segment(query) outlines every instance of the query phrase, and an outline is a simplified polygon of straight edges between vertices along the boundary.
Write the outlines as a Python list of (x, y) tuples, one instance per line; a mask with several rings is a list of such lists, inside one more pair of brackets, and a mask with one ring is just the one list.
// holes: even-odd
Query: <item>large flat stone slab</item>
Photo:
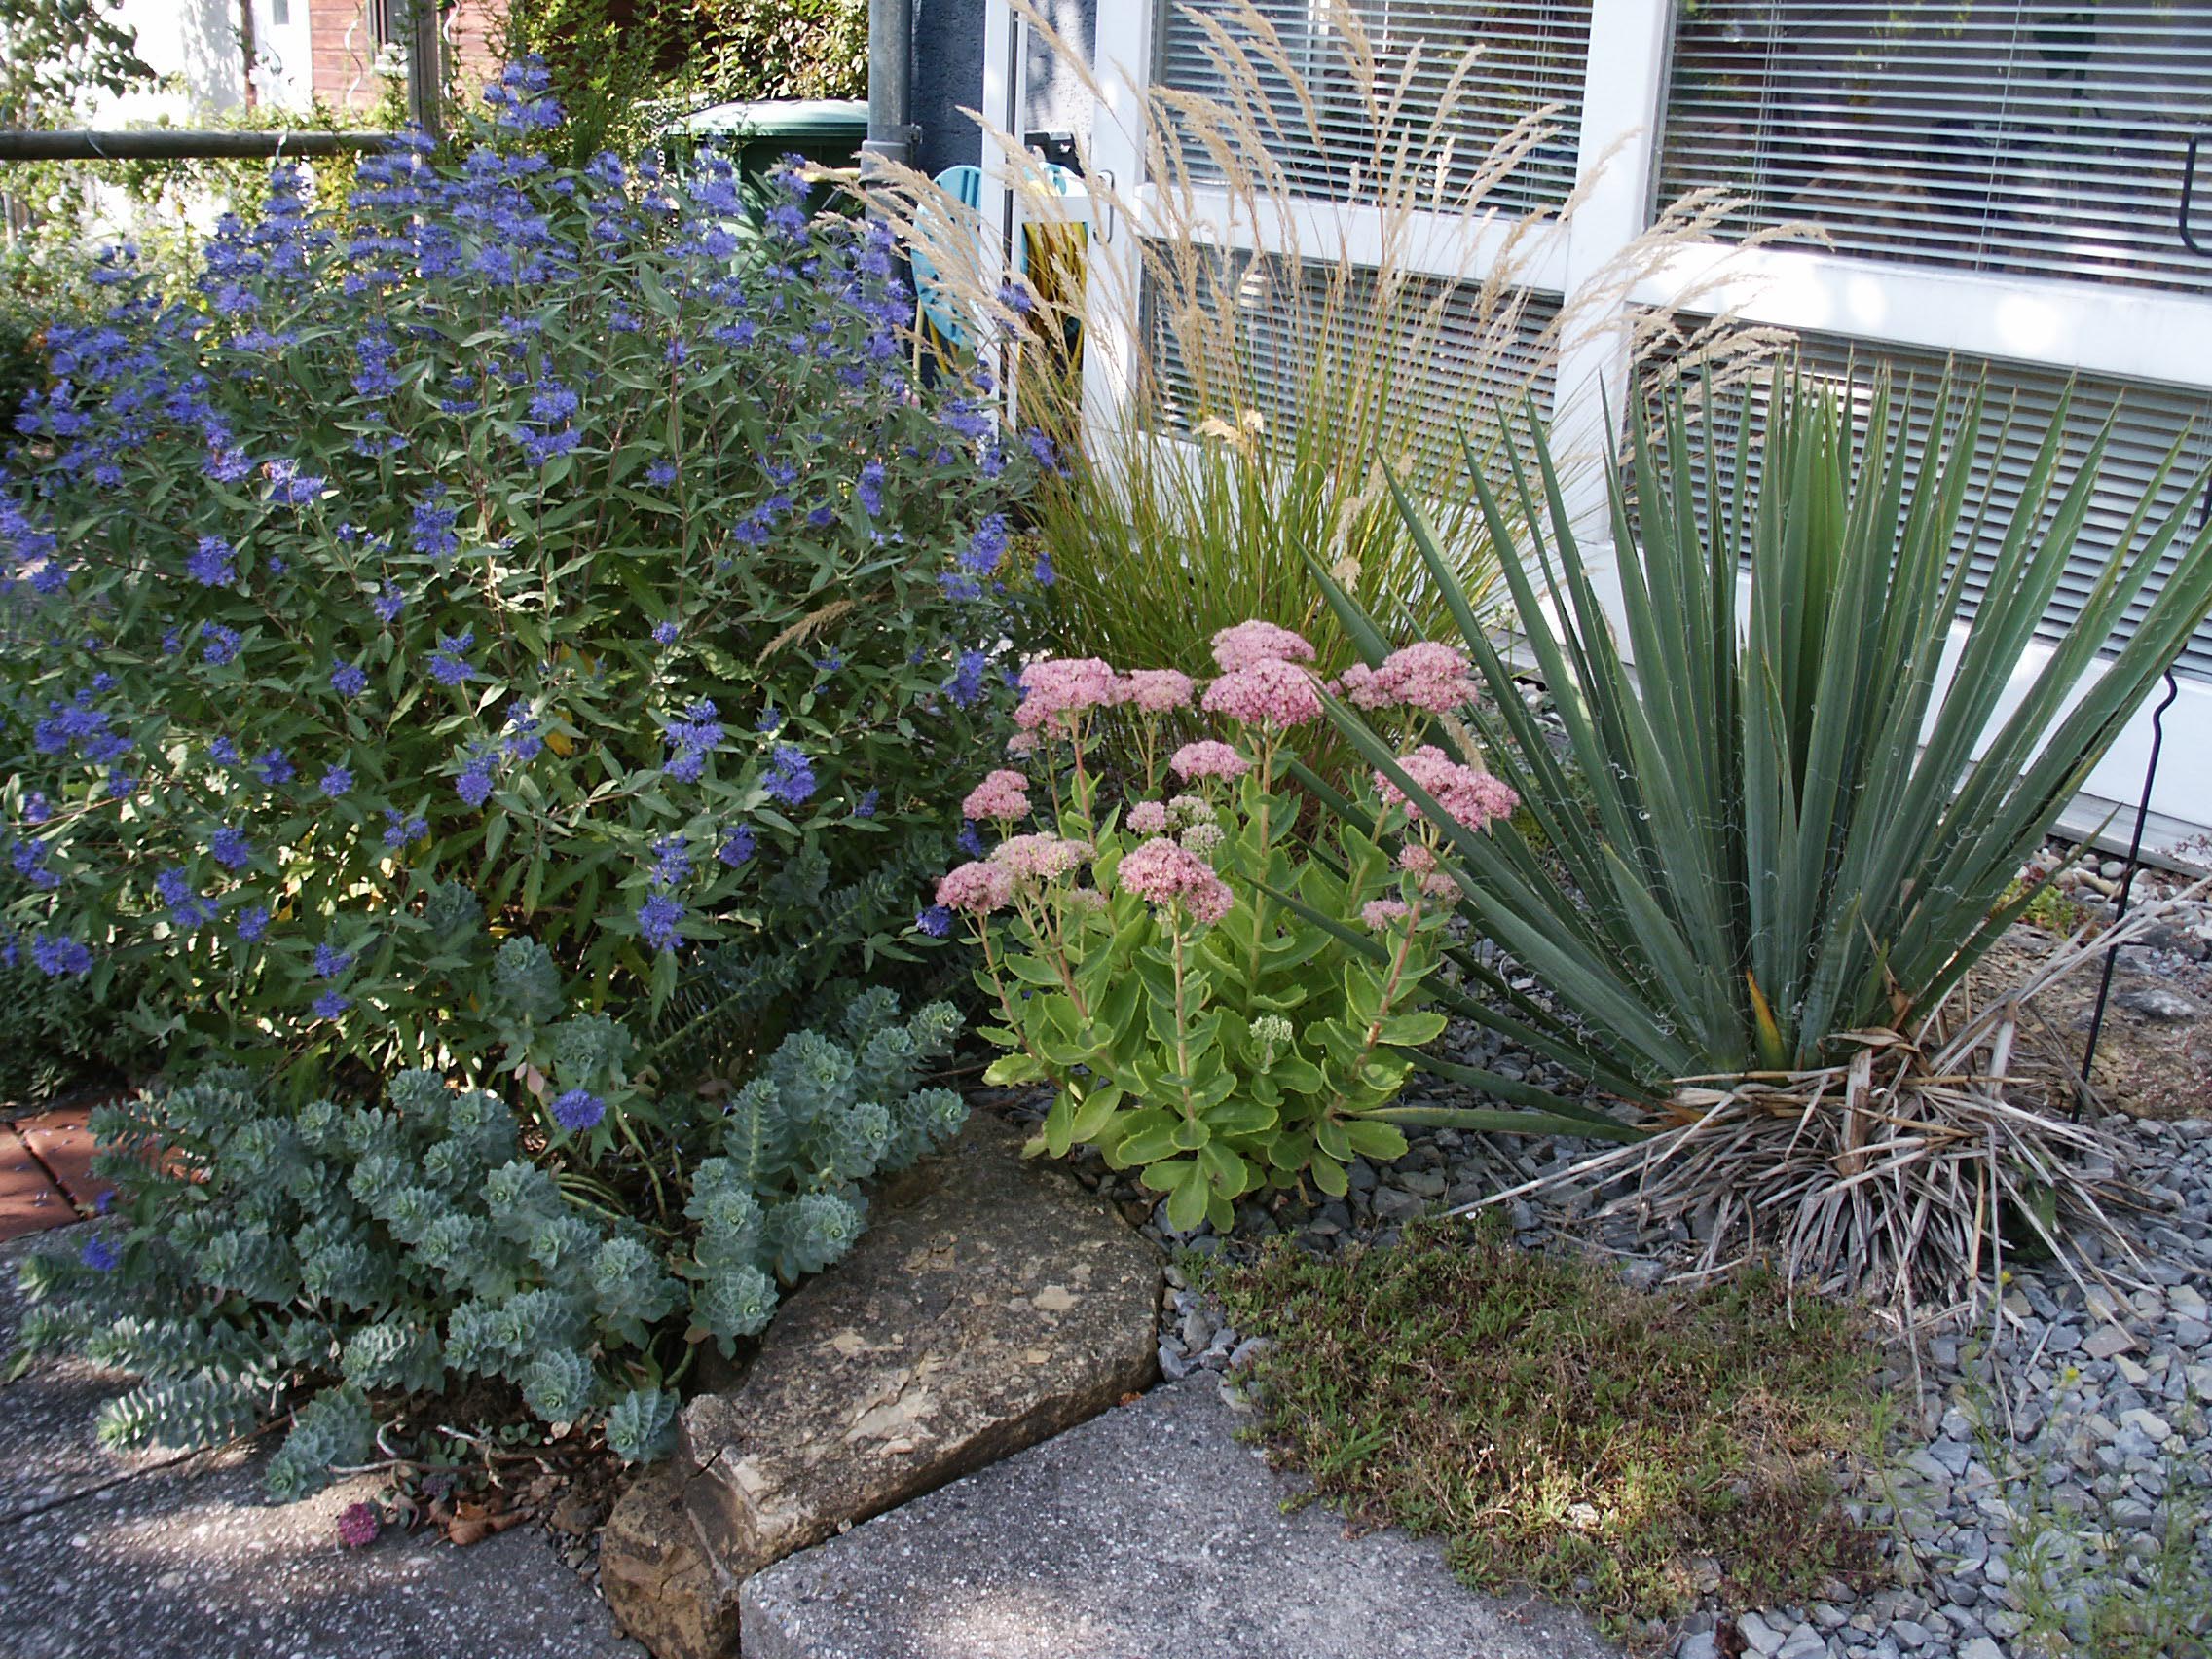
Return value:
[(702, 1659), (730, 1652), (737, 1586), (761, 1567), (1097, 1415), (1155, 1377), (1160, 1257), (1110, 1206), (1052, 1163), (1019, 1159), (1020, 1130), (979, 1113), (953, 1148), (876, 1196), (868, 1229), (846, 1261), (800, 1288), (779, 1310), (751, 1368), (735, 1390), (698, 1397), (684, 1409), (677, 1472), (640, 1483), (612, 1516), (602, 1545), (602, 1585), (628, 1628), (664, 1659)]
[(1191, 1378), (756, 1573), (740, 1592), (746, 1659), (1619, 1659), (1580, 1618), (1534, 1599), (1506, 1603), (1465, 1590), (1443, 1566), (1441, 1545), (1390, 1530), (1349, 1536), (1341, 1518), (1315, 1505), (1284, 1511), (1300, 1490), (1234, 1437), (1245, 1418), (1223, 1403), (1213, 1378)]

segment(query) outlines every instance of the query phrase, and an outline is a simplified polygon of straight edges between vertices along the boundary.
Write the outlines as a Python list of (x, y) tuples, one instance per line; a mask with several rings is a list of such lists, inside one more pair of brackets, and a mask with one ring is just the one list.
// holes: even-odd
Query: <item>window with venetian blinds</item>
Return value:
[[(2212, 12), (2182, 0), (2056, 6), (2009, 0), (1684, 0), (1677, 12), (1658, 176), (1662, 201), (1698, 186), (1720, 186), (1750, 198), (1751, 225), (1808, 220), (1825, 229), (1839, 253), (2003, 276), (2121, 282), (2212, 294), (2212, 262), (2189, 250), (2179, 229), (2189, 136), (2212, 127)], [(2199, 192), (2203, 242), (2212, 246), (2212, 206)]]

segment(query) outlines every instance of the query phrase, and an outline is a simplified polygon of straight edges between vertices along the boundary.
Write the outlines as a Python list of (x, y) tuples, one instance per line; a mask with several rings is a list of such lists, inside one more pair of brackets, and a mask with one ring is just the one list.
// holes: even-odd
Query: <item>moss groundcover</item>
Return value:
[(1711, 1587), (1739, 1607), (1803, 1599), (1830, 1577), (1862, 1582), (1878, 1559), (1874, 1539), (1843, 1511), (1840, 1488), (1850, 1467), (1877, 1446), (1875, 1354), (1845, 1309), (1788, 1296), (1757, 1273), (1700, 1290), (1634, 1291), (1604, 1265), (1519, 1251), (1489, 1229), (1448, 1221), (1416, 1226), (1399, 1246), (1354, 1250), (1329, 1261), (1278, 1245), (1252, 1265), (1221, 1269), (1211, 1279), (1238, 1330), (1272, 1343), (1254, 1367), (1264, 1438), (1353, 1520), (1446, 1537), (1450, 1566), (1472, 1586), (1493, 1592), (1524, 1586), (1585, 1608), (1612, 1638), (1653, 1641)]

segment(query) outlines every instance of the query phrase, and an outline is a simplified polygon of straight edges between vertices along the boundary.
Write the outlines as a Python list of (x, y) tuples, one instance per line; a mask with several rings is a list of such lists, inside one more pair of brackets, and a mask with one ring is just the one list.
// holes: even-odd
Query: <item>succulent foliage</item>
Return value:
[(110, 1446), (219, 1444), (287, 1410), (295, 1422), (268, 1471), (272, 1493), (286, 1498), (313, 1489), (330, 1466), (365, 1459), (377, 1420), (399, 1400), (482, 1377), (506, 1383), (547, 1424), (601, 1418), (609, 1447), (631, 1461), (667, 1450), (686, 1342), (715, 1341), (725, 1354), (768, 1323), (784, 1287), (841, 1259), (866, 1226), (864, 1184), (944, 1145), (966, 1119), (961, 1095), (916, 1082), (952, 1048), (960, 1020), (947, 1003), (902, 1017), (897, 995), (880, 987), (854, 998), (831, 1032), (795, 1031), (768, 1055), (758, 1075), (720, 1104), (698, 1099), (682, 1193), (661, 1224), (609, 1212), (604, 1187), (533, 1159), (530, 1128), (497, 1093), (455, 1088), (427, 1070), (400, 1074), (381, 1107), (317, 1100), (296, 1110), (272, 1103), (243, 1071), (229, 1070), (94, 1113), (100, 1172), (120, 1185), (112, 1216), (76, 1248), (31, 1256), (22, 1275), (33, 1304), (21, 1340), (29, 1352), (67, 1346), (144, 1378), (102, 1411), (98, 1432)]

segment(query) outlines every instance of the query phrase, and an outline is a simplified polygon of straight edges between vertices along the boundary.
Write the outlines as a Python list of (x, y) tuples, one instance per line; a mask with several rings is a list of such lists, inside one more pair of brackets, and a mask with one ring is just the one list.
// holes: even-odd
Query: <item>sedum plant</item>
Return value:
[[(951, 857), (948, 794), (1012, 700), (989, 660), (1006, 634), (1012, 556), (1002, 508), (1034, 461), (959, 385), (915, 386), (896, 331), (911, 311), (886, 232), (799, 210), (793, 179), (744, 238), (732, 166), (710, 155), (681, 180), (603, 155), (579, 170), (553, 166), (530, 145), (560, 115), (527, 60), (491, 90), (494, 116), (452, 157), (406, 145), (367, 158), (346, 202), (311, 200), (301, 174), (278, 168), (259, 213), (225, 219), (191, 303), (166, 304), (119, 258), (101, 267), (111, 307), (98, 323), (50, 332), (48, 379), (19, 418), (0, 495), (0, 963), (145, 987), (140, 1019), (179, 1054), (279, 1056), (282, 1088), (302, 1101), (348, 1080), (427, 1065), (501, 1090), (548, 1130), (555, 1097), (590, 1086), (617, 1121), (773, 1030), (776, 1014), (829, 980), (909, 956), (914, 897)], [(618, 1021), (634, 1043), (623, 1076), (565, 1078), (535, 1039), (582, 1014)]]
[[(1100, 659), (1046, 658), (1022, 670), (1017, 744), (1053, 790), (1050, 808), (1032, 808), (1030, 777), (1014, 769), (993, 770), (963, 803), (969, 818), (993, 824), (1003, 838), (990, 854), (949, 871), (937, 891), (940, 907), (968, 918), (983, 959), (977, 980), (999, 1016), (980, 1033), (1006, 1052), (988, 1071), (990, 1082), (1049, 1082), (1056, 1091), (1035, 1147), (1056, 1156), (1083, 1142), (1165, 1196), (1172, 1227), (1228, 1226), (1240, 1196), (1310, 1180), (1326, 1194), (1343, 1195), (1354, 1156), (1389, 1161), (1405, 1153), (1404, 1121), (1504, 1126), (1519, 1115), (1395, 1106), (1419, 1049), (1441, 1034), (1446, 1019), (1427, 1006), (1454, 893), (1443, 825), (1477, 837), (1514, 805), (1503, 784), (1422, 744), (1404, 761), (1434, 793), (1421, 807), (1378, 776), (1363, 824), (1342, 823), (1317, 844), (1301, 843), (1289, 740), (1323, 713), (1309, 643), (1290, 631), (1257, 619), (1220, 632), (1213, 648), (1222, 673), (1202, 690), (1177, 670), (1114, 671)], [(1419, 725), (1449, 719), (1475, 693), (1462, 656), (1432, 645), (1356, 674), (1358, 693)], [(1096, 730), (1117, 709), (1146, 765), (1122, 806), (1099, 815)], [(1199, 737), (1167, 752), (1161, 730), (1211, 715), (1235, 738)]]
[(545, 1423), (600, 1419), (609, 1449), (632, 1462), (666, 1452), (680, 1379), (693, 1344), (713, 1340), (725, 1355), (768, 1323), (784, 1287), (841, 1259), (865, 1227), (864, 1184), (945, 1144), (966, 1119), (957, 1090), (916, 1087), (922, 1072), (950, 1050), (960, 1023), (950, 1005), (938, 1002), (902, 1020), (895, 995), (878, 987), (853, 1000), (832, 1035), (806, 1029), (788, 1036), (741, 1090), (697, 1108), (696, 1152), (666, 1213), (650, 1221), (622, 1214), (576, 1168), (532, 1150), (529, 1125), (497, 1093), (453, 1088), (431, 1071), (400, 1073), (381, 1108), (317, 1100), (296, 1111), (271, 1105), (243, 1072), (228, 1071), (93, 1114), (101, 1172), (120, 1184), (116, 1204), (72, 1252), (33, 1255), (23, 1271), (33, 1305), (20, 1336), (26, 1353), (65, 1346), (145, 1379), (102, 1408), (97, 1431), (110, 1446), (217, 1444), (283, 1412), (297, 1415), (267, 1474), (273, 1494), (285, 1499), (318, 1487), (330, 1466), (366, 1460), (378, 1422), (406, 1398), (482, 1378), (508, 1383)]
[[(1541, 978), (1556, 1006), (1494, 1017), (1632, 1099), (1665, 1100), (1678, 1078), (1822, 1065), (1843, 1032), (1909, 1028), (1939, 1004), (2029, 902), (2014, 877), (2212, 602), (2212, 527), (2190, 532), (2185, 513), (2152, 523), (2153, 486), (2069, 630), (2038, 667), (2027, 660), (2097, 486), (2102, 440), (2061, 485), (2063, 409), (2045, 437), (2009, 523), (1991, 524), (1999, 504), (1970, 501), (1971, 461), (1985, 415), (1980, 394), (1938, 390), (1928, 461), (1915, 466), (1904, 440), (1921, 415), (1880, 382), (1855, 426), (1826, 390), (1778, 372), (1762, 399), (1746, 391), (1693, 413), (1687, 388), (1662, 392), (1656, 421), (1639, 410), (1610, 492), (1621, 586), (1633, 678), (1556, 493), (1553, 461), (1539, 432), (1507, 507), (1477, 474), (1475, 494), (1495, 522), (1540, 525), (1507, 573), (1529, 648), (1555, 696), (1567, 753), (1557, 756), (1473, 609), (1457, 606), (1467, 648), (1494, 698), (1468, 717), (1492, 765), (1520, 797), (1539, 839), (1448, 831), (1469, 921)], [(1985, 572), (1953, 554), (1969, 526), (2003, 533)], [(1399, 501), (1448, 597), (1456, 591), (1419, 507)], [(1331, 597), (1373, 655), (1385, 648), (1377, 621), (1337, 588)], [(1394, 771), (1382, 740), (1341, 705), (1340, 725), (1386, 772)], [(2131, 610), (2137, 631), (2092, 675), (2099, 652)], [(1734, 464), (1717, 464), (1705, 443), (1730, 421)], [(1954, 673), (1943, 672), (1955, 619), (1971, 608)], [(2162, 566), (2172, 573), (2155, 596), (2144, 585)]]

